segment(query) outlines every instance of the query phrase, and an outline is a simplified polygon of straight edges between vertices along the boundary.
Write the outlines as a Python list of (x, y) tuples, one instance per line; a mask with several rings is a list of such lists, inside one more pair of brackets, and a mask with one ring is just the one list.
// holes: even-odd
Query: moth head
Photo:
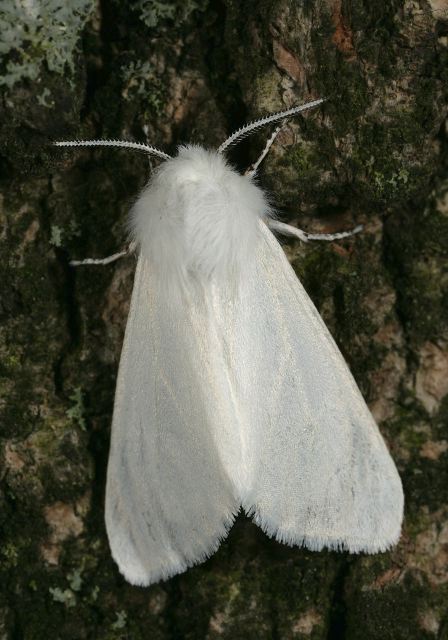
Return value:
[(131, 210), (129, 226), (132, 239), (161, 282), (167, 284), (182, 282), (239, 279), (251, 267), (256, 245), (259, 240), (260, 220), (271, 215), (271, 209), (264, 193), (254, 182), (254, 171), (241, 175), (227, 163), (224, 153), (229, 147), (265, 125), (281, 121), (323, 103), (323, 98), (254, 121), (238, 129), (213, 151), (194, 145), (180, 146), (176, 157), (147, 144), (116, 140), (100, 140), (56, 142), (56, 146), (115, 146), (144, 151), (163, 160), (153, 174)]
[(258, 239), (260, 219), (270, 215), (270, 208), (264, 193), (255, 183), (252, 177), (242, 175), (230, 166), (222, 154), (196, 145), (179, 146), (177, 156), (161, 164), (153, 174), (131, 210), (130, 227), (132, 238), (157, 275), (159, 281), (187, 283), (191, 281), (199, 282), (236, 280), (250, 267)]

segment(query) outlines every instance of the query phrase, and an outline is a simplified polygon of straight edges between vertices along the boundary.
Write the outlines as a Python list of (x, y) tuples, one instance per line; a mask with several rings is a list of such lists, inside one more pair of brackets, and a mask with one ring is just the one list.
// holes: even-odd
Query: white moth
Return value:
[(305, 234), (273, 220), (264, 192), (254, 183), (253, 172), (242, 176), (226, 163), (222, 151), (252, 130), (323, 102), (318, 100), (246, 125), (213, 152), (194, 145), (181, 146), (175, 158), (144, 144), (115, 141), (86, 141), (62, 142), (58, 145), (110, 145), (140, 148), (164, 158), (131, 210), (131, 228), (139, 255), (116, 388), (106, 494), (106, 524), (112, 554), (127, 582), (145, 586), (181, 572), (214, 554), (241, 507), (269, 535), (286, 544), (304, 546), (312, 550), (330, 549), (373, 553), (383, 551), (398, 542), (403, 514), (403, 494), (400, 478), (379, 431), (336, 344), (296, 276), (269, 227), (307, 239)]

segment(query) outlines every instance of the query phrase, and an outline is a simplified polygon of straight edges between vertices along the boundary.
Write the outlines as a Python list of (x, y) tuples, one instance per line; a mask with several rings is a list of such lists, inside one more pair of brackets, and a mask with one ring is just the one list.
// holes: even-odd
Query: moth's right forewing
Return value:
[(315, 550), (325, 547), (353, 551), (379, 552), (396, 543), (399, 537), (403, 513), (403, 491), (398, 473), (381, 435), (336, 344), (288, 262), (278, 242), (264, 224), (260, 222), (263, 237), (257, 253), (257, 270), (248, 278), (241, 304), (225, 323), (230, 350), (234, 355), (234, 375), (241, 393), (239, 405), (244, 407), (245, 467), (248, 472), (247, 490), (242, 497), (244, 507), (267, 533), (286, 543), (303, 545)]

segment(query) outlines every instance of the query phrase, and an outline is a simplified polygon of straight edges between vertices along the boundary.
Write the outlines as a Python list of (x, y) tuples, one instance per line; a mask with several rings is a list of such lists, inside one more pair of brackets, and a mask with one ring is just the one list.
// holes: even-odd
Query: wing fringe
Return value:
[(391, 535), (386, 538), (373, 539), (365, 539), (354, 536), (342, 535), (339, 537), (327, 534), (323, 535), (308, 535), (282, 528), (279, 524), (272, 519), (264, 516), (259, 512), (255, 506), (247, 506), (242, 505), (248, 517), (252, 517), (255, 524), (257, 524), (268, 537), (273, 538), (280, 542), (289, 546), (296, 546), (306, 548), (312, 551), (320, 551), (324, 549), (341, 552), (346, 551), (353, 553), (363, 553), (372, 554), (380, 552), (385, 552), (398, 543), (401, 535), (401, 526)]
[(210, 543), (206, 545), (199, 545), (184, 557), (179, 554), (175, 554), (167, 561), (162, 561), (157, 568), (147, 573), (137, 573), (129, 569), (129, 562), (111, 545), (111, 550), (112, 556), (118, 566), (120, 572), (126, 580), (126, 581), (135, 586), (147, 587), (160, 581), (165, 581), (178, 574), (185, 572), (187, 569), (204, 562), (212, 556), (218, 549), (220, 545), (226, 538), (241, 508), (239, 505), (238, 508), (228, 513), (222, 520), (219, 527), (210, 539)]

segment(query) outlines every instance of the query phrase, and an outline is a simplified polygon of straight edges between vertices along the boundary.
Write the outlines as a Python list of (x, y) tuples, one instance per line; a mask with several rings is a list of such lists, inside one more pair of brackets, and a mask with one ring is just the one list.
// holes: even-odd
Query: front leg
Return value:
[(304, 242), (308, 242), (310, 240), (316, 240), (331, 241), (352, 236), (362, 231), (364, 225), (359, 225), (350, 231), (340, 232), (329, 234), (311, 234), (300, 229), (276, 220), (270, 219), (267, 222), (269, 228), (273, 231), (286, 235), (297, 237)]
[(136, 242), (131, 242), (125, 249), (120, 252), (115, 253), (105, 258), (87, 258), (83, 260), (73, 260), (68, 263), (72, 266), (95, 265), (106, 265), (111, 263), (134, 252), (136, 248)]
[(251, 165), (246, 169), (244, 175), (254, 176), (258, 168), (268, 153), (277, 136), (281, 130), (285, 125), (285, 121), (283, 123), (277, 126), (267, 141), (265, 146), (262, 152), (257, 160)]

